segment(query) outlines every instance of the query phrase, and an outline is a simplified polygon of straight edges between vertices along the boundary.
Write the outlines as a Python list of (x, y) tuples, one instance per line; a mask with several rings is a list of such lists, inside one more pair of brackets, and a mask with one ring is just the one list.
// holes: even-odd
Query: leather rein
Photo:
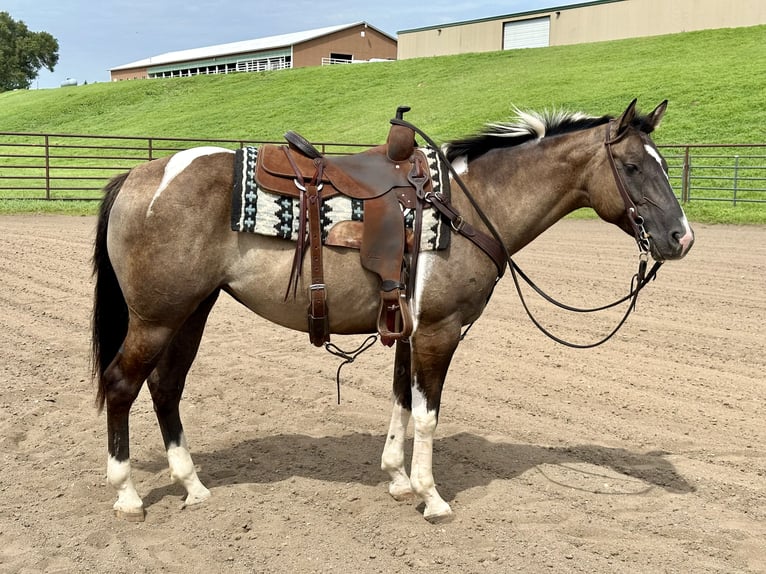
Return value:
[[(495, 286), (504, 273), (506, 263), (510, 269), (514, 284), (523, 307), (533, 324), (544, 334), (556, 342), (572, 348), (584, 349), (598, 346), (610, 340), (624, 324), (629, 316), (635, 309), (639, 293), (656, 275), (663, 262), (657, 260), (647, 274), (646, 270), (650, 245), (649, 236), (644, 227), (644, 220), (638, 213), (637, 207), (631, 198), (613, 155), (612, 146), (624, 138), (626, 131), (610, 139), (610, 131), (611, 121), (607, 124), (604, 142), (610, 166), (627, 214), (639, 251), (638, 270), (631, 280), (630, 290), (627, 295), (609, 304), (593, 308), (578, 308), (561, 303), (546, 293), (531, 280), (514, 261), (502, 240), (497, 230), (483, 211), (439, 146), (426, 134), (416, 126), (402, 119), (392, 119), (391, 123), (405, 126), (415, 131), (438, 153), (441, 160), (447, 165), (454, 180), (458, 184), (480, 219), (493, 237), (488, 237), (468, 224), (440, 194), (430, 193), (423, 198), (446, 216), (455, 231), (462, 234), (479, 246), (496, 264), (498, 271)], [(569, 342), (555, 335), (545, 328), (534, 316), (528, 306), (522, 290), (519, 278), (545, 300), (562, 309), (579, 313), (591, 313), (610, 309), (627, 301), (631, 301), (622, 318), (608, 334), (596, 342), (584, 344)], [(470, 323), (463, 332), (461, 339), (465, 336), (474, 323)], [(477, 237), (483, 238), (477, 243)], [(499, 251), (502, 257), (495, 255)], [(493, 288), (488, 297), (492, 296)]]

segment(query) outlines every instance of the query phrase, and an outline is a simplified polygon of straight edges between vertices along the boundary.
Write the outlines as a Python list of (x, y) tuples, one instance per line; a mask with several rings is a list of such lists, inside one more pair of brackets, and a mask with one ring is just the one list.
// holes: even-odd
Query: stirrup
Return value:
[[(378, 318), (377, 330), (381, 337), (381, 343), (387, 346), (392, 346), (395, 341), (408, 338), (412, 334), (413, 326), (413, 322), (411, 312), (403, 292), (399, 288), (392, 292), (396, 294), (395, 300), (391, 298), (391, 292), (382, 292)], [(385, 294), (389, 298), (384, 298)]]

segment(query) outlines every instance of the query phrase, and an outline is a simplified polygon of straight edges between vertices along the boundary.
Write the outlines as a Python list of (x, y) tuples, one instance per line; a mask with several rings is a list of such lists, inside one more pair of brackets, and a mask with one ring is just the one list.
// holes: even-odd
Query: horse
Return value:
[[(186, 488), (186, 506), (201, 504), (212, 495), (197, 476), (180, 417), (179, 402), (209, 314), (222, 290), (265, 319), (289, 329), (307, 332), (308, 270), (300, 277), (303, 287), (292, 297), (282, 296), (294, 257), (294, 244), (284, 239), (232, 231), (230, 221), (234, 151), (202, 146), (143, 163), (107, 183), (99, 210), (93, 258), (95, 282), (92, 327), (92, 347), (97, 409), (107, 408), (107, 478), (118, 494), (113, 513), (127, 520), (144, 521), (146, 511), (131, 477), (128, 413), (146, 380), (164, 443), (172, 480)], [(647, 115), (637, 112), (635, 99), (620, 116), (596, 116), (559, 110), (539, 112), (516, 110), (517, 116), (509, 122), (489, 124), (476, 134), (442, 144), (454, 180), (460, 179), (475, 201), (475, 208), (464, 193), (453, 191), (452, 204), (463, 222), (489, 235), (491, 225), (509, 257), (564, 216), (578, 208), (591, 207), (600, 218), (633, 235), (639, 227), (646, 247), (655, 261), (675, 260), (687, 255), (695, 237), (669, 182), (667, 165), (650, 136), (666, 112), (667, 99)], [(393, 408), (381, 459), (381, 469), (389, 475), (388, 491), (393, 498), (424, 501), (423, 518), (433, 523), (449, 520), (453, 512), (436, 488), (432, 470), (432, 451), (445, 377), (464, 328), (481, 316), (502, 270), (467, 237), (454, 232), (448, 250), (421, 252), (409, 298), (413, 319), (412, 333), (395, 344), (393, 378)], [(358, 252), (345, 248), (323, 246), (330, 333), (344, 335), (375, 333), (379, 301), (378, 278), (360, 266)], [(404, 446), (410, 419), (415, 427), (410, 472), (405, 467)]]

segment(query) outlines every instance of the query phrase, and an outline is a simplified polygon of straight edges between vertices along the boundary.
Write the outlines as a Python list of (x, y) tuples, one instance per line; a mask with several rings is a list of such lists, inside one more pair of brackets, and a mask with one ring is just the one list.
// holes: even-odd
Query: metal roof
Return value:
[(364, 21), (347, 24), (339, 25), (255, 39), (179, 51), (170, 52), (111, 68), (110, 71), (136, 68), (191, 61), (220, 56), (268, 50), (296, 45), (310, 40), (363, 24), (367, 27), (371, 28), (395, 41), (394, 37), (364, 22)]
[(537, 9), (528, 11), (501, 15), (457, 22), (445, 23), (418, 28), (399, 30), (397, 34), (406, 34), (450, 27), (455, 27), (470, 24), (474, 24), (504, 19), (513, 19), (531, 16), (544, 13), (557, 12), (596, 5), (626, 1), (628, 0), (592, 0), (561, 6)]

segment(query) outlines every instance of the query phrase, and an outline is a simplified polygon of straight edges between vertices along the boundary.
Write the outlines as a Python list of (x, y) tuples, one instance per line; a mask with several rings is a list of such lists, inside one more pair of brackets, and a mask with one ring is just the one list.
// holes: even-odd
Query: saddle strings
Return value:
[(337, 404), (340, 405), (340, 374), (343, 366), (354, 362), (358, 356), (373, 346), (378, 341), (378, 334), (374, 334), (369, 336), (359, 347), (351, 351), (345, 351), (341, 349), (336, 345), (327, 341), (324, 346), (327, 352), (344, 360), (338, 367), (336, 374), (337, 398)]

